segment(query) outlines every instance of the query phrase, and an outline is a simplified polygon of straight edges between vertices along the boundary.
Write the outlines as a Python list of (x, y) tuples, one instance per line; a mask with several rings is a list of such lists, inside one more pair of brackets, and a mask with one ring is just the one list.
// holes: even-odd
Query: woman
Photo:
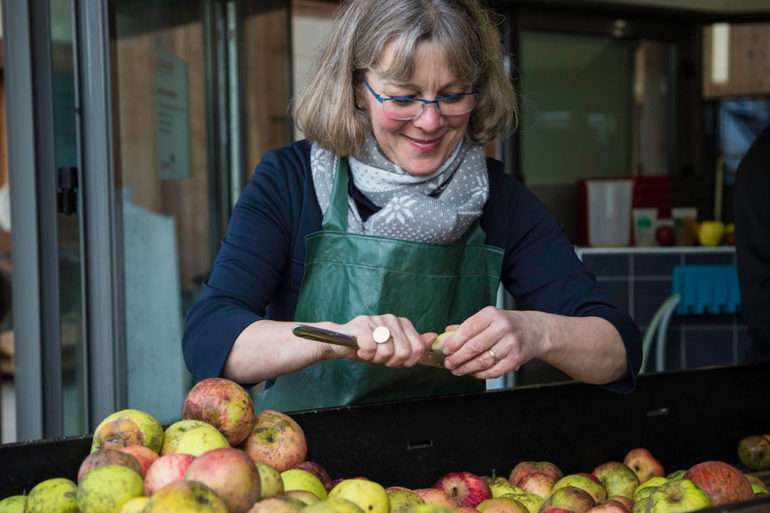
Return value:
[[(298, 103), (294, 114), (307, 139), (266, 155), (236, 205), (227, 234), (203, 294), (188, 316), (184, 347), (186, 361), (195, 379), (221, 375), (242, 383), (267, 382), (267, 389), (256, 396), (257, 406), (291, 410), (419, 396), (483, 390), (483, 379), (498, 377), (537, 357), (578, 380), (630, 391), (640, 360), (639, 332), (630, 319), (598, 296), (592, 276), (582, 267), (559, 226), (529, 191), (502, 172), (501, 163), (484, 157), (483, 145), (511, 128), (515, 115), (515, 96), (503, 70), (498, 33), (476, 0), (351, 0), (342, 7), (318, 71)], [(357, 350), (302, 339), (291, 334), (298, 321), (356, 336)], [(447, 325), (458, 325), (443, 347), (446, 369), (432, 369), (415, 364)], [(506, 311), (494, 307), (499, 281), (515, 298), (518, 310)], [(374, 342), (373, 329), (386, 326), (390, 336)]]

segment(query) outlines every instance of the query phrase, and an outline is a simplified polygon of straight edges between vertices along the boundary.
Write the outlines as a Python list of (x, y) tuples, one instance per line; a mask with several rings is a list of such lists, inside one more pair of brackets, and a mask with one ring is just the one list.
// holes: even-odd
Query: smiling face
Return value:
[[(385, 114), (380, 103), (361, 85), (358, 91), (359, 104), (368, 112), (373, 133), (382, 151), (388, 159), (411, 175), (422, 176), (434, 173), (456, 148), (466, 134), (471, 113), (451, 117), (440, 115), (434, 103), (425, 107), (420, 117), (410, 121), (394, 120)], [(459, 80), (452, 72), (444, 50), (438, 43), (424, 40), (417, 45), (414, 57), (414, 73), (405, 82), (387, 78), (377, 70), (387, 70), (393, 58), (393, 50), (390, 45), (386, 46), (376, 69), (368, 72), (366, 78), (373, 89), (382, 96), (404, 96), (413, 95), (419, 98), (432, 99), (441, 94), (468, 92), (472, 84)]]

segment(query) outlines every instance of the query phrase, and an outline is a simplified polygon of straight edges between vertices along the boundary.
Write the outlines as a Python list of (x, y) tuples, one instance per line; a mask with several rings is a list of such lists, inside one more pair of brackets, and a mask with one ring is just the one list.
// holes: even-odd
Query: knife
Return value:
[[(358, 348), (356, 337), (342, 333), (307, 325), (299, 324), (293, 330), (294, 335), (307, 339), (317, 341), (354, 348)], [(418, 361), (419, 364), (437, 368), (444, 368), (444, 356), (442, 352), (428, 350)]]

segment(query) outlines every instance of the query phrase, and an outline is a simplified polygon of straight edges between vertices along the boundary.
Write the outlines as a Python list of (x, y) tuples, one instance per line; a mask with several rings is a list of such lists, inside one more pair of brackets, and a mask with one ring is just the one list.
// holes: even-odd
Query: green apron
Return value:
[[(346, 159), (340, 159), (328, 209), (324, 216), (321, 231), (307, 235), (304, 275), (295, 315), (297, 322), (329, 321), (344, 324), (359, 315), (376, 315), (389, 313), (409, 319), (419, 333), (432, 331), (441, 333), (446, 325), (460, 323), (486, 306), (495, 305), (503, 256), (501, 249), (483, 244), (486, 236), (477, 221), (468, 231), (464, 240), (452, 245), (438, 245), (347, 233), (348, 191), (348, 164)], [(311, 409), (361, 403), (480, 391), (484, 389), (484, 381), (469, 377), (457, 377), (445, 370), (422, 366), (394, 369), (381, 365), (342, 359), (319, 362), (299, 371), (278, 377), (272, 385), (255, 396), (255, 406), (259, 409), (269, 408), (284, 411)]]

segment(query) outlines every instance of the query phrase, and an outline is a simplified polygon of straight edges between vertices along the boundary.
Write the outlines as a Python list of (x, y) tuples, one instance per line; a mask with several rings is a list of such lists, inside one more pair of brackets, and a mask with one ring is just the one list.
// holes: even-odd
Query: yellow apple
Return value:
[(259, 475), (260, 481), (261, 499), (264, 499), (281, 495), (284, 491), (282, 479), (280, 473), (275, 469), (269, 465), (257, 461), (256, 465)]
[(143, 480), (139, 473), (127, 467), (120, 465), (108, 465), (96, 469), (86, 474), (78, 486), (77, 495), (77, 503), (81, 513), (112, 513), (120, 510), (129, 499), (144, 496), (144, 489)]
[(215, 428), (207, 424), (204, 424), (185, 432), (179, 439), (176, 448), (176, 453), (190, 454), (197, 457), (209, 451), (220, 448), (229, 448), (230, 446), (225, 437)]
[(28, 494), (25, 509), (25, 513), (78, 513), (78, 504), (75, 497), (77, 490), (77, 485), (68, 479), (62, 478), (53, 478), (41, 482), (34, 486)]
[(308, 471), (294, 468), (284, 471), (280, 473), (284, 491), (299, 490), (307, 491), (312, 493), (320, 499), (324, 499), (328, 496), (326, 490), (323, 484), (315, 475)]
[(362, 479), (345, 479), (337, 484), (328, 494), (333, 497), (340, 497), (348, 500), (354, 503), (364, 511), (368, 513), (390, 513), (390, 504), (387, 492), (382, 486), (373, 481)]
[(130, 445), (142, 445), (149, 448), (157, 453), (161, 450), (164, 432), (162, 426), (155, 417), (143, 411), (132, 409), (124, 409), (107, 416), (97, 427), (94, 433), (91, 452), (95, 451), (104, 447), (116, 449)]
[(10, 496), (0, 500), (0, 513), (24, 513), (24, 510), (26, 502), (26, 496), (22, 495), (16, 495), (14, 496)]

